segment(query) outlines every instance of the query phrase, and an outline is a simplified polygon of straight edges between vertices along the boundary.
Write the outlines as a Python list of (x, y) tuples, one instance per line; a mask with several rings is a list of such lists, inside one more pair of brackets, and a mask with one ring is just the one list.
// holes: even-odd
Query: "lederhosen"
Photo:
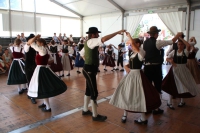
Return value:
[(162, 72), (162, 63), (163, 57), (162, 59), (161, 51), (157, 49), (156, 44), (156, 39), (154, 37), (150, 37), (152, 38), (147, 39), (144, 43), (143, 47), (146, 52), (145, 58), (145, 62), (144, 73), (152, 84), (152, 80), (153, 82), (155, 87), (159, 93), (161, 93), (162, 77), (163, 79)]
[[(96, 76), (98, 71), (99, 63), (98, 46), (93, 49), (91, 49), (87, 46), (87, 41), (85, 45), (84, 44), (85, 52), (87, 55), (86, 50), (86, 49), (90, 49), (92, 52), (91, 55), (88, 55), (89, 58), (93, 58), (93, 62), (94, 61), (92, 64), (88, 64), (87, 61), (86, 54), (85, 57), (85, 63), (82, 71), (84, 76), (86, 80), (86, 90), (85, 95), (87, 96), (91, 96), (91, 99), (94, 100), (95, 103), (98, 96), (97, 84), (96, 80)], [(93, 55), (95, 56), (92, 56)]]
[(123, 54), (121, 57), (121, 53), (122, 55), (123, 53), (121, 48), (118, 52), (118, 56), (117, 65), (118, 67), (120, 63), (121, 65), (122, 68), (123, 66)]
[(26, 53), (25, 54), (25, 69), (26, 77), (28, 82), (28, 86), (30, 82), (33, 74), (36, 67), (35, 57), (36, 55), (36, 51), (31, 47), (29, 47), (29, 51)]

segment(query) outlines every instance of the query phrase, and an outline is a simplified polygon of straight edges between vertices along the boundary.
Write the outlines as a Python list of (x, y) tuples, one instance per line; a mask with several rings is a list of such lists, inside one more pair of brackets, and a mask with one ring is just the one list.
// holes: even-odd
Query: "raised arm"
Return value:
[(39, 38), (42, 36), (38, 34), (38, 35), (33, 38), (30, 39), (27, 43), (27, 45), (31, 45), (33, 43)]
[(135, 45), (135, 43), (131, 36), (129, 32), (126, 32), (126, 34), (130, 41), (132, 45), (132, 50), (136, 52), (139, 52), (139, 47)]
[(127, 30), (122, 30), (118, 31), (114, 33), (107, 35), (101, 38), (102, 43), (103, 43), (112, 38), (118, 34), (120, 34), (126, 31)]
[(190, 51), (190, 47), (191, 47), (189, 43), (182, 38), (180, 37), (178, 38), (186, 45), (187, 51)]

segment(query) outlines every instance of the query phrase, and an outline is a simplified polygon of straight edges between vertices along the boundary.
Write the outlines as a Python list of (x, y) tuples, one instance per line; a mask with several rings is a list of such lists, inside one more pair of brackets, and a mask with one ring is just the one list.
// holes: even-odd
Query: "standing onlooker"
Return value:
[(55, 40), (53, 41), (58, 44), (62, 41), (56, 36), (56, 33), (54, 33), (54, 37), (53, 35), (52, 40)]
[(64, 32), (64, 36), (62, 38), (63, 40), (67, 40), (68, 39), (65, 33)]
[(28, 42), (27, 41), (24, 35), (24, 33), (21, 33), (21, 35), (20, 40), (24, 43)]
[(74, 43), (73, 38), (71, 33), (69, 39), (71, 45)]

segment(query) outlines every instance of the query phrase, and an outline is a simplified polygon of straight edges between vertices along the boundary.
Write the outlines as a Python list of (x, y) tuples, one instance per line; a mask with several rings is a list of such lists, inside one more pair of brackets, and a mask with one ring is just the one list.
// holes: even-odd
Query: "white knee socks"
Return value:
[(97, 117), (98, 113), (97, 112), (97, 104), (92, 100), (91, 99), (92, 109), (93, 117)]
[(141, 113), (141, 120), (143, 121), (147, 120), (146, 119), (145, 113)]
[(47, 110), (50, 109), (49, 98), (45, 98), (44, 101), (45, 106), (46, 104), (46, 108)]
[(18, 87), (18, 91), (22, 90), (21, 89), (21, 84), (19, 84)]
[(168, 104), (172, 104), (172, 96), (170, 94), (169, 97)]
[(88, 107), (90, 100), (91, 97), (90, 96), (86, 96), (85, 94), (84, 98), (84, 102), (83, 111), (87, 112), (88, 111)]

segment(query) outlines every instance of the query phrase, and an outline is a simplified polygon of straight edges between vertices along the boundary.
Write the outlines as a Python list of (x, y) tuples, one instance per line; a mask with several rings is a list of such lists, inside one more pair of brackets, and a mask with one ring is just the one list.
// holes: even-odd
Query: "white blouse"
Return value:
[[(139, 60), (142, 61), (143, 61), (144, 58), (146, 53), (142, 48), (139, 48), (138, 57)], [(133, 53), (130, 58), (134, 58), (137, 54), (135, 51), (134, 55)]]
[[(170, 53), (169, 54), (167, 57), (168, 58), (173, 58), (174, 56), (175, 50), (174, 50)], [(189, 50), (188, 52), (186, 48), (184, 51), (184, 52), (187, 57), (188, 57), (189, 53)], [(177, 56), (182, 56), (183, 52), (183, 51), (179, 53), (177, 50)]]

